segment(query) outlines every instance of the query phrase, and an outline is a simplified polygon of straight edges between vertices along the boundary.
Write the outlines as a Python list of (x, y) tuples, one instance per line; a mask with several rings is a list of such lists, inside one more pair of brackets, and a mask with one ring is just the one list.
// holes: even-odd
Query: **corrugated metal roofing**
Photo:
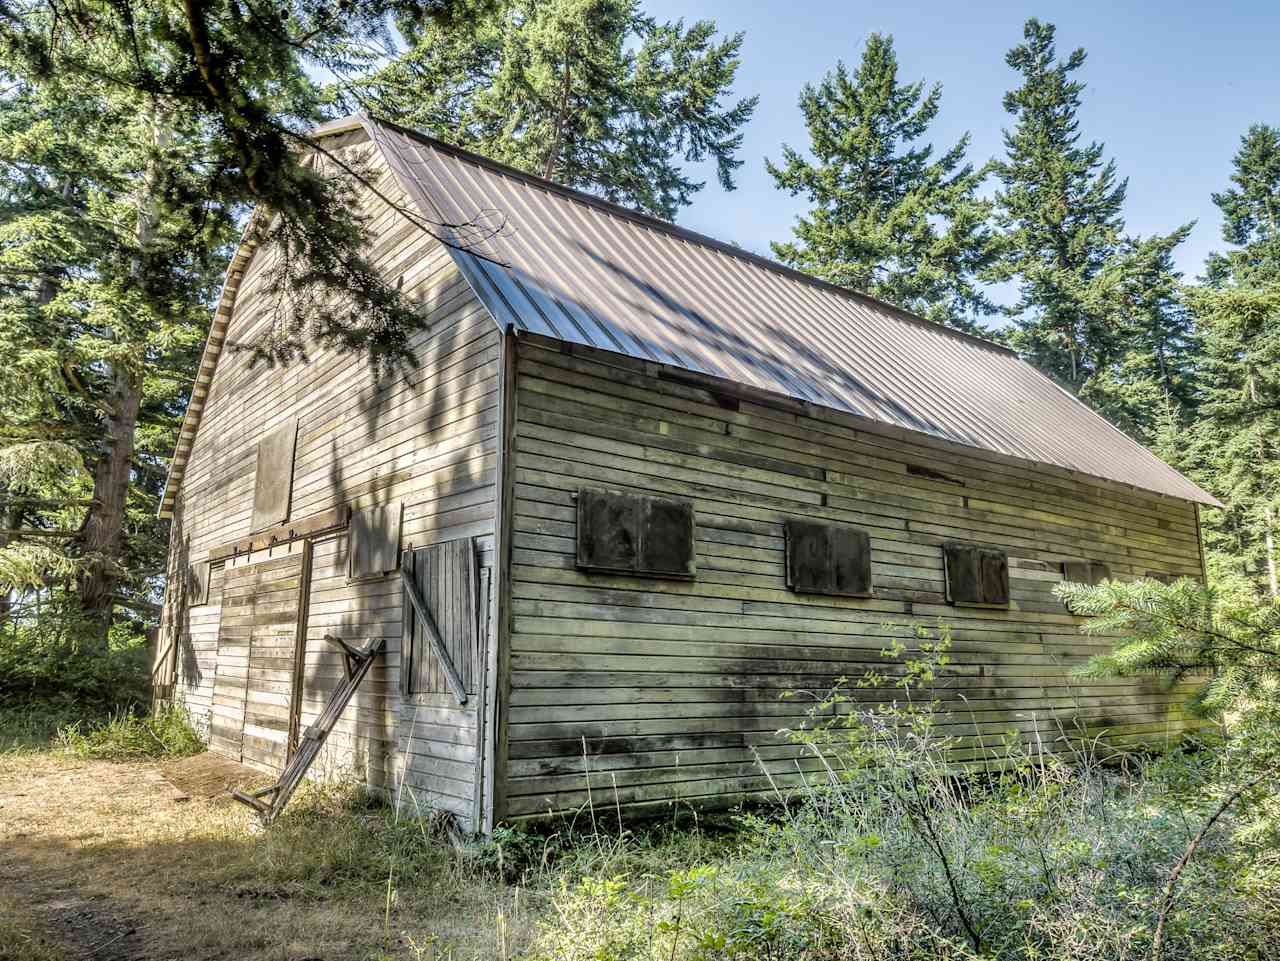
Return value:
[[(316, 137), (365, 127), (424, 216), (450, 226), (453, 258), (499, 325), (683, 368), (973, 447), (1056, 466), (1194, 502), (1219, 506), (1217, 501), (1006, 348), (935, 324), (860, 294), (843, 290), (740, 249), (520, 172), (413, 132), (366, 118), (350, 118), (320, 127)], [(170, 515), (249, 252), (245, 245), (233, 261), (202, 362), (195, 394), (182, 426), (159, 513)]]
[(1050, 464), (1211, 506), (1217, 501), (1009, 350), (918, 318), (868, 297), (840, 289), (712, 239), (560, 187), (394, 126), (367, 120), (366, 128), (425, 215), (452, 225), (456, 261), (494, 317), (505, 326), (688, 369), (974, 447)]

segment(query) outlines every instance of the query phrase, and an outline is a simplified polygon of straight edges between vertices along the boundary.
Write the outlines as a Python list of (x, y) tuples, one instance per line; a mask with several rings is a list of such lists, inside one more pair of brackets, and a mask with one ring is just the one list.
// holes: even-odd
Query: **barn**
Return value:
[[(1150, 680), (1078, 681), (1071, 669), (1100, 647), (1050, 593), (1061, 579), (1204, 576), (1198, 509), (1216, 501), (1009, 351), (793, 271), (735, 247), (558, 186), (384, 122), (354, 117), (319, 129), (326, 151), (371, 171), (376, 186), (361, 193), (376, 266), (426, 313), (411, 373), (378, 377), (361, 357), (320, 350), (286, 368), (257, 365), (233, 345), (251, 342), (275, 316), (263, 293), (276, 253), (244, 243), (232, 261), (172, 463), (160, 512), (173, 522), (157, 682), (190, 709), (215, 751), (265, 771), (279, 771), (312, 731), (351, 662), (343, 646), (381, 645), (317, 756), (312, 774), (353, 776), (416, 806), (450, 811), (468, 830), (602, 803), (638, 811), (679, 802), (723, 806), (761, 795), (805, 763), (778, 733), (806, 710), (784, 691), (815, 691), (884, 663), (879, 651), (910, 622), (952, 626), (954, 680), (944, 699), (965, 736), (1013, 731), (1056, 750), (1060, 730), (1088, 730), (1115, 744), (1160, 741), (1181, 729), (1178, 700)], [(440, 242), (420, 222), (454, 225)]]

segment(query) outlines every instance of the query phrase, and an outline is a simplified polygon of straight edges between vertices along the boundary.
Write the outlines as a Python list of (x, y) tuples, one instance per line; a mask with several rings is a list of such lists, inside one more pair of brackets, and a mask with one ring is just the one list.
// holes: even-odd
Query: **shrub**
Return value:
[[(989, 755), (985, 773), (960, 777), (948, 759), (955, 742), (942, 732), (931, 689), (945, 680), (949, 639), (945, 626), (934, 635), (918, 631), (918, 656), (894, 649), (901, 666), (862, 678), (854, 686), (899, 689), (896, 699), (871, 707), (841, 684), (816, 705), (803, 729), (784, 733), (821, 762), (820, 771), (792, 791), (787, 804), (767, 816), (742, 814), (739, 849), (717, 861), (655, 871), (614, 861), (609, 873), (564, 878), (553, 916), (541, 925), (531, 955), (535, 958), (649, 959), (665, 961), (927, 959), (1086, 961), (1150, 957), (1159, 926), (1164, 958), (1211, 961), (1268, 957), (1280, 953), (1280, 882), (1271, 838), (1249, 837), (1250, 811), (1268, 797), (1262, 788), (1240, 794), (1229, 741), (1197, 742), (1155, 759), (1128, 758), (1125, 766), (1103, 765), (1085, 741), (1064, 757), (1043, 754), (1011, 736)], [(1194, 858), (1187, 856), (1189, 839), (1202, 833)]]
[(53, 601), (38, 617), (7, 623), (0, 631), (0, 750), (26, 749), (46, 747), (60, 728), (77, 721), (89, 723), (117, 714), (141, 709), (149, 699), (150, 666), (146, 640), (139, 625), (123, 621), (113, 624), (106, 646), (82, 643), (88, 635), (76, 610), (66, 602)]
[(10, 625), (0, 632), (0, 697), (11, 702), (38, 703), (75, 703), (86, 711), (122, 709), (144, 702), (148, 697), (149, 671), (147, 644), (143, 632), (127, 622), (118, 622), (112, 627), (106, 647), (81, 641), (89, 634), (83, 629), (83, 620), (72, 610), (58, 610), (31, 622)]

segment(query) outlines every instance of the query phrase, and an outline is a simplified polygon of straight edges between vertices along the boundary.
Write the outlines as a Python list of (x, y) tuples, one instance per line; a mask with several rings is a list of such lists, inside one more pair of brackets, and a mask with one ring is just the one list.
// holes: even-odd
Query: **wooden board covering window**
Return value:
[(694, 516), (692, 503), (688, 500), (636, 495), (583, 487), (578, 492), (577, 530), (577, 566), (585, 570), (634, 574), (646, 576), (691, 579), (696, 573), (694, 546)]
[(195, 563), (190, 566), (188, 573), (188, 606), (203, 606), (209, 602), (211, 571), (209, 561)]
[(863, 530), (842, 525), (824, 524), (790, 518), (786, 523), (786, 557), (787, 587), (798, 593), (862, 597), (873, 596), (869, 533)]
[(1008, 606), (1010, 598), (1008, 560), (1005, 552), (992, 548), (962, 543), (948, 543), (943, 546), (948, 601), (955, 605)]
[(297, 419), (293, 418), (273, 430), (258, 442), (257, 452), (252, 530), (257, 531), (281, 523), (289, 518), (297, 428)]
[[(409, 573), (435, 623), (446, 652), (468, 694), (475, 694), (481, 665), (479, 608), (478, 563), (473, 538), (463, 538), (416, 550), (408, 555)], [(406, 600), (404, 613), (406, 662), (402, 685), (405, 694), (448, 693), (450, 689), (443, 669), (410, 606)]]
[(397, 503), (392, 505), (375, 506), (353, 512), (350, 522), (349, 561), (349, 577), (356, 578), (380, 576), (397, 569), (399, 563), (402, 505)]

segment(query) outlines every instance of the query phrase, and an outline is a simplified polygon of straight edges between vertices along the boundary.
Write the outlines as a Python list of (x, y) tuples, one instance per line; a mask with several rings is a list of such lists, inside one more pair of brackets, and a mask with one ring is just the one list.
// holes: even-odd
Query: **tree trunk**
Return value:
[(105, 419), (107, 449), (97, 463), (94, 476), (94, 504), (89, 508), (81, 533), (80, 543), (91, 564), (80, 580), (79, 593), (81, 608), (93, 624), (94, 640), (105, 644), (114, 602), (112, 596), (119, 582), (119, 563), (122, 552), (126, 503), (131, 481), (131, 464), (135, 443), (135, 433), (142, 396), (141, 384), (125, 373), (117, 371), (114, 378), (112, 405), (114, 412)]
[(1276, 550), (1274, 534), (1274, 516), (1271, 507), (1264, 507), (1264, 545), (1266, 553), (1266, 560), (1269, 582), (1269, 590), (1273, 600), (1280, 598), (1280, 579), (1277, 572)]
[[(121, 572), (127, 499), (132, 480), (131, 467), (135, 446), (135, 434), (143, 397), (142, 374), (132, 375), (127, 366), (111, 368), (112, 390), (104, 423), (106, 450), (95, 467), (93, 500), (82, 528), (80, 543), (90, 563), (78, 586), (81, 609), (90, 619), (95, 640), (105, 646)], [(158, 161), (153, 158), (148, 165), (137, 194), (138, 212), (136, 235), (138, 253), (134, 256), (133, 273), (141, 283), (145, 271), (144, 256), (152, 242), (156, 217), (156, 193), (159, 175)], [(171, 140), (172, 134), (159, 116), (157, 107), (153, 103), (150, 116), (152, 141), (159, 149)]]

